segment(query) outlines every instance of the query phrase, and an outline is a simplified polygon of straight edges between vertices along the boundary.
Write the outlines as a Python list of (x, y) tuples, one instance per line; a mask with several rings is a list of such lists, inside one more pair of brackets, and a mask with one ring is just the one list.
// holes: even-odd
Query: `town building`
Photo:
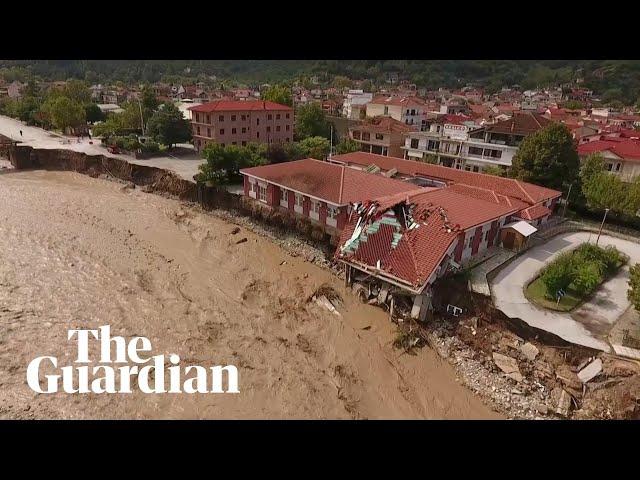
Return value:
[(247, 168), (239, 170), (244, 178), (244, 195), (270, 208), (280, 210), (296, 216), (309, 219), (314, 225), (336, 240), (347, 221), (350, 205), (368, 198), (416, 190), (416, 185), (364, 172), (360, 170), (313, 159), (303, 159), (298, 161)]
[(362, 90), (349, 90), (344, 99), (342, 109), (342, 113), (346, 118), (354, 120), (363, 119), (366, 115), (366, 106), (373, 98), (373, 94), (365, 92)]
[(600, 135), (598, 139), (594, 139), (578, 145), (577, 150), (581, 160), (586, 159), (589, 155), (597, 153), (601, 154), (604, 160), (606, 170), (619, 177), (622, 181), (632, 182), (640, 173), (640, 131), (635, 138)]
[(425, 101), (417, 97), (383, 96), (376, 96), (366, 105), (366, 117), (388, 116), (408, 125), (413, 125), (417, 126), (421, 129), (425, 129), (427, 125), (426, 121), (428, 109)]
[(291, 107), (267, 101), (228, 101), (220, 100), (193, 106), (188, 109), (192, 112), (191, 122), (195, 149), (200, 152), (207, 143), (215, 142), (224, 145), (245, 145), (249, 143), (284, 143), (293, 141), (294, 113)]
[(405, 137), (404, 158), (435, 163), (452, 168), (476, 172), (480, 172), (489, 165), (506, 169), (510, 167), (519, 145), (526, 136), (548, 125), (551, 121), (536, 113), (528, 112), (526, 113), (517, 113), (509, 119), (492, 124), (486, 124), (479, 128), (474, 128), (475, 123), (471, 118), (462, 116), (445, 116), (440, 120), (432, 123), (428, 131), (408, 133)]
[(376, 117), (369, 119), (349, 128), (349, 137), (360, 144), (362, 151), (384, 155), (393, 156), (401, 156), (403, 152), (402, 148), (404, 144), (404, 135), (414, 130), (412, 127), (391, 117)]

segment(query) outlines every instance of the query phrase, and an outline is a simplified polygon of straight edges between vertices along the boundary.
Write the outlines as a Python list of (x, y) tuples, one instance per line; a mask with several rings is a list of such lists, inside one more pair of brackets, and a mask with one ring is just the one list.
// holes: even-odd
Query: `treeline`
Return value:
[(111, 60), (107, 61), (93, 60), (6, 60), (0, 62), (0, 72), (6, 80), (17, 79), (24, 81), (33, 75), (48, 80), (82, 79), (90, 83), (112, 83), (118, 81), (126, 83), (151, 83), (160, 81), (186, 83), (201, 81), (214, 86), (257, 86), (264, 83), (285, 82), (300, 79), (305, 85), (311, 85), (310, 78), (315, 77), (322, 85), (333, 84), (347, 85), (354, 80), (368, 80), (375, 86), (381, 86), (392, 76), (407, 80), (422, 88), (435, 89), (440, 87), (457, 88), (470, 84), (482, 86), (490, 92), (498, 91), (501, 87), (518, 85), (526, 89), (572, 82), (579, 78), (584, 80), (583, 86), (593, 89), (606, 102), (617, 101), (629, 106), (640, 101), (640, 61), (634, 60), (376, 60), (199, 60), (190, 61), (184, 60)]

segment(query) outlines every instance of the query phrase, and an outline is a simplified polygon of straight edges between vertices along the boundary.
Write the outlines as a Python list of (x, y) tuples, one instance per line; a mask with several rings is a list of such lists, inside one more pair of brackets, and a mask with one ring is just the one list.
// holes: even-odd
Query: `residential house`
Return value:
[(354, 120), (363, 119), (366, 115), (366, 106), (373, 98), (373, 94), (365, 92), (362, 90), (349, 90), (343, 102), (342, 113), (346, 118)]
[(229, 101), (219, 100), (194, 106), (189, 108), (192, 113), (191, 121), (195, 148), (198, 152), (208, 143), (214, 142), (224, 145), (245, 145), (249, 143), (281, 143), (293, 141), (294, 113), (291, 107), (267, 101)]
[(402, 147), (404, 143), (404, 135), (414, 130), (411, 126), (390, 117), (376, 117), (365, 120), (361, 124), (349, 127), (349, 137), (360, 144), (362, 151), (384, 155), (393, 156), (398, 156), (402, 155)]
[(612, 137), (601, 135), (599, 139), (595, 139), (581, 144), (577, 147), (579, 155), (582, 161), (588, 156), (595, 153), (601, 154), (605, 162), (605, 167), (608, 171), (622, 179), (623, 181), (632, 182), (640, 173), (640, 138), (618, 137)]
[(425, 101), (417, 97), (376, 96), (366, 105), (366, 117), (388, 116), (408, 125), (415, 125), (422, 129), (426, 128), (427, 105)]

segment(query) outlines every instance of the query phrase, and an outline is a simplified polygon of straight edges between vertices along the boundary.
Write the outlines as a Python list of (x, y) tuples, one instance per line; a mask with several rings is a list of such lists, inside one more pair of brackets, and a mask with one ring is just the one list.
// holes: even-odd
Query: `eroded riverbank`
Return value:
[[(72, 172), (31, 171), (0, 174), (0, 369), (3, 375), (0, 390), (0, 418), (499, 418), (478, 397), (457, 382), (453, 367), (428, 348), (414, 356), (403, 354), (391, 346), (396, 330), (382, 310), (357, 303), (343, 289), (342, 282), (325, 270), (288, 254), (269, 240), (244, 229), (232, 236), (233, 225), (178, 202)], [(92, 328), (109, 323), (113, 333), (129, 337), (142, 334), (152, 341), (155, 353), (176, 353), (191, 365), (235, 363), (240, 372), (240, 395), (98, 395), (36, 395), (26, 385), (26, 366), (33, 357), (48, 354), (69, 359), (76, 352), (65, 336), (69, 328)], [(322, 284), (330, 284), (346, 299), (341, 318), (306, 300)]]

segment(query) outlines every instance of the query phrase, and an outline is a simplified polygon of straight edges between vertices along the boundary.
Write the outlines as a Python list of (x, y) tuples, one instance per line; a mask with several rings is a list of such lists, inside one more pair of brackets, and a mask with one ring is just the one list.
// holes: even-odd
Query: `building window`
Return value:
[(260, 132), (256, 132), (256, 138), (260, 138)]
[(388, 115), (389, 109), (388, 111), (388, 106), (384, 106), (384, 115)]
[(288, 203), (288, 195), (289, 193), (287, 189), (281, 188), (281, 198), (284, 202)]
[(225, 143), (220, 143), (221, 147), (224, 148), (225, 148)]
[(312, 204), (312, 211), (315, 213), (319, 214), (320, 210), (320, 202), (318, 201), (313, 201)]
[(247, 141), (246, 143), (246, 141), (242, 141), (241, 144), (242, 146), (246, 146)]
[(619, 172), (621, 169), (621, 163), (617, 163), (616, 166), (616, 172)]
[(362, 140), (365, 141), (370, 141), (370, 133), (368, 132), (363, 132), (362, 135)]
[(220, 129), (219, 131), (220, 135), (224, 135), (224, 129)]
[(410, 145), (412, 149), (417, 149), (419, 145), (419, 139), (411, 139)]
[(235, 123), (236, 119), (236, 115), (232, 115), (231, 117), (231, 121), (234, 121)]
[(211, 137), (211, 129), (209, 128), (207, 128), (207, 136), (210, 137)]
[(199, 113), (196, 112), (195, 117), (195, 121), (198, 122), (200, 121)]
[(242, 121), (246, 121), (246, 115), (241, 115), (241, 119)]
[(613, 171), (613, 163), (608, 163), (606, 166), (607, 171)]
[(376, 140), (382, 140), (384, 139), (384, 135), (379, 133), (376, 133), (375, 136)]
[(236, 134), (237, 130), (236, 128), (232, 128), (232, 134)]
[(196, 134), (199, 135), (200, 135), (200, 126), (197, 126), (196, 129)]
[(295, 193), (295, 206), (303, 207), (303, 196), (300, 194)]
[(356, 130), (352, 132), (352, 136), (354, 140), (355, 139), (359, 140), (361, 137), (361, 132)]
[(205, 118), (206, 118), (206, 123), (211, 123), (210, 120), (210, 116), (208, 113)]
[(221, 115), (219, 117), (219, 122), (224, 122), (224, 117), (225, 116)]
[(469, 149), (469, 154), (472, 155), (482, 156), (483, 152), (483, 150), (482, 148), (470, 146)]
[(241, 131), (243, 134), (246, 133), (246, 127), (242, 127), (242, 130)]
[(276, 120), (280, 120), (281, 119), (281, 115), (280, 114), (276, 114)]
[(237, 142), (233, 141), (235, 142), (232, 142), (232, 145), (237, 145)]
[(256, 118), (256, 125), (260, 125), (260, 119), (258, 118)]
[(287, 124), (285, 129), (287, 130), (285, 131), (290, 131), (290, 125)]
[(338, 215), (338, 207), (328, 206), (327, 213), (328, 218), (332, 219), (336, 219)]
[(267, 115), (268, 120), (272, 120), (273, 119), (273, 115), (272, 114), (268, 114), (268, 117)]
[(271, 128), (272, 127), (268, 126), (267, 125), (266, 130), (267, 133), (271, 132)]
[(258, 197), (260, 201), (265, 202), (267, 201), (267, 187), (265, 186), (259, 185), (258, 188)]
[(290, 142), (290, 138), (288, 136), (285, 140), (287, 143)]
[(290, 117), (290, 115), (288, 112), (285, 117), (287, 119), (291, 118)]
[(276, 126), (276, 131), (279, 132), (280, 132), (281, 128), (281, 126), (279, 125)]

